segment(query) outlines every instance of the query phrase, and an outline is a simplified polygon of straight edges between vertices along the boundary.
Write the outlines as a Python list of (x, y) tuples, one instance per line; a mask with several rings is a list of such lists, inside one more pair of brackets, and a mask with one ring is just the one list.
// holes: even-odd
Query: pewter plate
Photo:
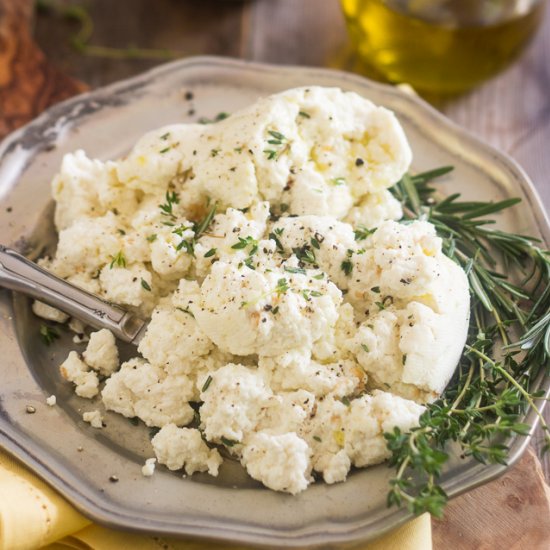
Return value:
[[(406, 511), (386, 508), (386, 492), (393, 472), (384, 465), (353, 472), (346, 483), (329, 486), (318, 482), (296, 497), (271, 492), (247, 477), (237, 463), (226, 460), (217, 479), (201, 474), (186, 478), (160, 467), (151, 479), (140, 475), (144, 458), (152, 456), (147, 429), (112, 413), (105, 414), (107, 427), (99, 431), (82, 422), (82, 412), (97, 408), (100, 404), (76, 397), (69, 384), (62, 382), (57, 367), (73, 345), (67, 335), (53, 346), (45, 347), (38, 336), (39, 324), (30, 311), (30, 301), (0, 289), (0, 343), (2, 384), (0, 391), (0, 443), (53, 486), (83, 513), (103, 525), (142, 531), (280, 547), (298, 547), (342, 544), (371, 539), (411, 518)], [(395, 88), (374, 83), (357, 76), (329, 70), (270, 66), (205, 56), (170, 63), (142, 75), (75, 98), (51, 108), (33, 122), (9, 136), (0, 146), (0, 241), (35, 257), (56, 242), (51, 223), (50, 181), (65, 153), (82, 147), (91, 156), (106, 160), (124, 154), (145, 131), (176, 121), (196, 121), (199, 116), (214, 116), (221, 111), (231, 112), (254, 101), (257, 97), (293, 87), (312, 85), (337, 86), (354, 91), (395, 111), (404, 127), (414, 152), (414, 171), (452, 163), (457, 170), (441, 184), (444, 192), (462, 192), (467, 199), (498, 200), (516, 195), (523, 199), (522, 204), (498, 220), (501, 227), (550, 240), (550, 226), (534, 188), (523, 171), (510, 159), (469, 135), (422, 101)], [(441, 483), (451, 497), (500, 475), (506, 468), (500, 465), (485, 466), (454, 453)], [(518, 436), (511, 441), (511, 464), (519, 457), (529, 440)], [(55, 393), (59, 405), (49, 408), (44, 400)], [(537, 380), (537, 386), (549, 389), (550, 378)], [(36, 407), (36, 414), (25, 414), (27, 404)], [(534, 428), (537, 420), (531, 413), (526, 419)], [(117, 483), (108, 482), (112, 474), (121, 480)]]

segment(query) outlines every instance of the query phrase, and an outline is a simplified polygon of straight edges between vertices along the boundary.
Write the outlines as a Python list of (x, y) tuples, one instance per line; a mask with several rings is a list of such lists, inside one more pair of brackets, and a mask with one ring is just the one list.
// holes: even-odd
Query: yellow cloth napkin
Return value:
[[(177, 540), (151, 535), (136, 535), (104, 528), (93, 524), (79, 513), (51, 488), (12, 457), (0, 449), (0, 550), (31, 550), (42, 548), (49, 550), (119, 550), (123, 549), (142, 550), (204, 550), (243, 549), (243, 546), (238, 546)], [(425, 514), (375, 541), (359, 546), (361, 550), (432, 550), (430, 517)]]

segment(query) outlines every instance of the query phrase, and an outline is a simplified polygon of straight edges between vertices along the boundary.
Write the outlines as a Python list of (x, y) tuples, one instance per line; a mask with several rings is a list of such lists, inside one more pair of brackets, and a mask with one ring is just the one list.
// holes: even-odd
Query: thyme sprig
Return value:
[[(200, 237), (207, 231), (216, 213), (217, 207), (217, 203), (213, 203), (202, 220), (196, 222), (189, 226), (189, 225), (182, 224), (171, 232), (182, 238), (176, 247), (176, 251), (180, 252), (183, 248), (186, 253), (194, 257), (195, 257), (195, 245)], [(194, 234), (192, 238), (190, 239), (183, 238), (184, 233), (188, 230), (192, 230)], [(161, 213), (167, 212), (176, 219), (171, 210), (171, 204), (167, 201), (170, 206), (170, 210), (164, 210), (165, 205), (160, 205), (161, 209), (165, 211)], [(215, 249), (210, 249), (204, 257), (210, 257), (215, 253)], [(169, 196), (167, 192), (167, 200)]]
[(272, 147), (263, 151), (266, 155), (268, 160), (277, 160), (290, 149), (291, 142), (284, 135), (279, 132), (272, 130), (268, 130), (269, 138), (266, 142)]
[(487, 216), (501, 213), (517, 204), (520, 199), (509, 199), (497, 202), (461, 201), (458, 193), (441, 199), (431, 181), (452, 171), (452, 167), (445, 167), (413, 176), (407, 174), (393, 189), (394, 195), (403, 203), (405, 224), (418, 219), (432, 223), (443, 240), (443, 250), (452, 259), (463, 267), (468, 277), (472, 299), (471, 321), (466, 348), (451, 384), (437, 401), (428, 405), (417, 427), (406, 434), (397, 429), (385, 435), (391, 456), (389, 465), (397, 469), (387, 498), (388, 506), (407, 506), (415, 515), (428, 511), (440, 518), (448, 498), (438, 481), (449, 458), (450, 445), (459, 446), (462, 457), (470, 456), (483, 463), (506, 463), (510, 439), (514, 434), (527, 435), (531, 428), (521, 420), (530, 408), (538, 416), (544, 435), (543, 453), (550, 450), (550, 432), (538, 405), (545, 392), (532, 390), (535, 381), (548, 372), (550, 364), (550, 254), (535, 238), (498, 229)]

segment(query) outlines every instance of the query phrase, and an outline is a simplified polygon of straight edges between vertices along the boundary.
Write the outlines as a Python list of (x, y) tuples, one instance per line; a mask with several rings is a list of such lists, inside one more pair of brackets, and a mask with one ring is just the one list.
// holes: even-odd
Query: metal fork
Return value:
[(13, 250), (0, 244), (0, 286), (9, 289), (23, 293), (48, 304), (74, 317), (95, 328), (107, 328), (119, 339), (137, 345), (145, 332), (146, 323), (133, 314), (116, 305), (103, 300), (81, 289), (54, 275)]

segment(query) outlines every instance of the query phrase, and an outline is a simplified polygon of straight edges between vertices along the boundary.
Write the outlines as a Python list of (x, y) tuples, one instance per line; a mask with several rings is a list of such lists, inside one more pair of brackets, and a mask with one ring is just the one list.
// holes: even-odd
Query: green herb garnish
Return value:
[(201, 124), (210, 124), (218, 122), (227, 118), (231, 115), (230, 114), (225, 112), (220, 112), (212, 119), (206, 118), (208, 117), (203, 117), (199, 118), (198, 122)]
[(187, 307), (188, 308), (177, 307), (176, 309), (183, 312), (187, 314), (193, 318), (195, 318), (195, 317), (191, 310)]
[(301, 274), (305, 275), (307, 273), (305, 269), (288, 266), (284, 266), (284, 271), (295, 274)]
[[(215, 215), (217, 207), (217, 203), (214, 203), (209, 209), (204, 218), (191, 226), (181, 225), (172, 232), (182, 237), (182, 241), (176, 246), (176, 250), (179, 251), (183, 249), (192, 256), (195, 257), (195, 245), (200, 236), (208, 229)], [(183, 239), (183, 234), (183, 233), (191, 228), (194, 233), (192, 239)]]
[(112, 269), (116, 266), (117, 267), (125, 268), (127, 264), (124, 256), (122, 251), (119, 251), (115, 256), (111, 256), (112, 261), (110, 263), (110, 269)]
[(343, 396), (340, 400), (345, 406), (349, 407), (351, 404), (350, 400), (347, 396)]
[(273, 230), (275, 231), (269, 233), (269, 239), (275, 241), (277, 250), (282, 253), (286, 252), (285, 251), (280, 239), (284, 231), (284, 228), (277, 228)]
[(60, 336), (56, 329), (45, 324), (40, 324), (40, 335), (44, 343), (48, 346), (53, 343), (56, 339), (60, 338)]
[[(438, 483), (448, 456), (447, 444), (453, 443), (459, 446), (464, 456), (470, 456), (483, 463), (506, 463), (509, 438), (515, 434), (526, 435), (530, 427), (521, 421), (526, 409), (531, 408), (539, 419), (544, 435), (543, 453), (550, 450), (550, 436), (548, 426), (537, 405), (542, 393), (532, 391), (532, 385), (550, 364), (550, 252), (539, 246), (538, 239), (497, 229), (485, 216), (499, 213), (515, 205), (519, 199), (509, 199), (498, 202), (459, 201), (459, 193), (440, 199), (430, 184), (432, 179), (450, 172), (452, 167), (444, 167), (413, 176), (407, 175), (391, 190), (404, 207), (404, 223), (421, 218), (432, 223), (443, 240), (443, 251), (463, 268), (468, 276), (472, 300), (471, 324), (465, 352), (460, 361), (454, 380), (437, 401), (428, 404), (418, 426), (406, 434), (397, 429), (384, 435), (391, 454), (390, 463), (396, 470), (387, 501), (389, 506), (406, 506), (417, 515), (427, 511), (439, 518), (442, 514), (448, 497)], [(518, 285), (509, 278), (509, 274), (522, 279)]]
[(166, 202), (159, 205), (160, 210), (162, 215), (166, 216), (173, 220), (175, 220), (176, 217), (174, 213), (174, 205), (179, 204), (179, 196), (176, 192), (172, 191), (167, 191), (165, 197)]
[(353, 269), (353, 265), (351, 261), (349, 259), (345, 259), (347, 260), (342, 261), (341, 266), (342, 272), (343, 270), (347, 277), (348, 276), (350, 275)]
[(279, 148), (277, 149), (270, 148), (263, 151), (267, 156), (268, 160), (277, 160), (285, 153), (290, 149), (290, 143), (288, 139), (281, 133), (273, 130), (267, 130), (270, 137), (267, 141), (268, 144)]
[(257, 252), (258, 248), (258, 241), (251, 236), (245, 237), (238, 237), (238, 242), (230, 247), (237, 250), (244, 249), (250, 246), (249, 255), (250, 257)]
[(369, 229), (362, 225), (358, 225), (354, 230), (355, 240), (359, 241), (361, 240), (365, 240), (369, 235), (373, 234), (376, 230), (376, 228)]
[(201, 391), (203, 392), (207, 390), (209, 387), (212, 381), (212, 376), (210, 375), (209, 374), (205, 382), (202, 387)]
[(145, 290), (150, 292), (152, 290), (150, 285), (142, 278), (141, 279), (141, 285)]

